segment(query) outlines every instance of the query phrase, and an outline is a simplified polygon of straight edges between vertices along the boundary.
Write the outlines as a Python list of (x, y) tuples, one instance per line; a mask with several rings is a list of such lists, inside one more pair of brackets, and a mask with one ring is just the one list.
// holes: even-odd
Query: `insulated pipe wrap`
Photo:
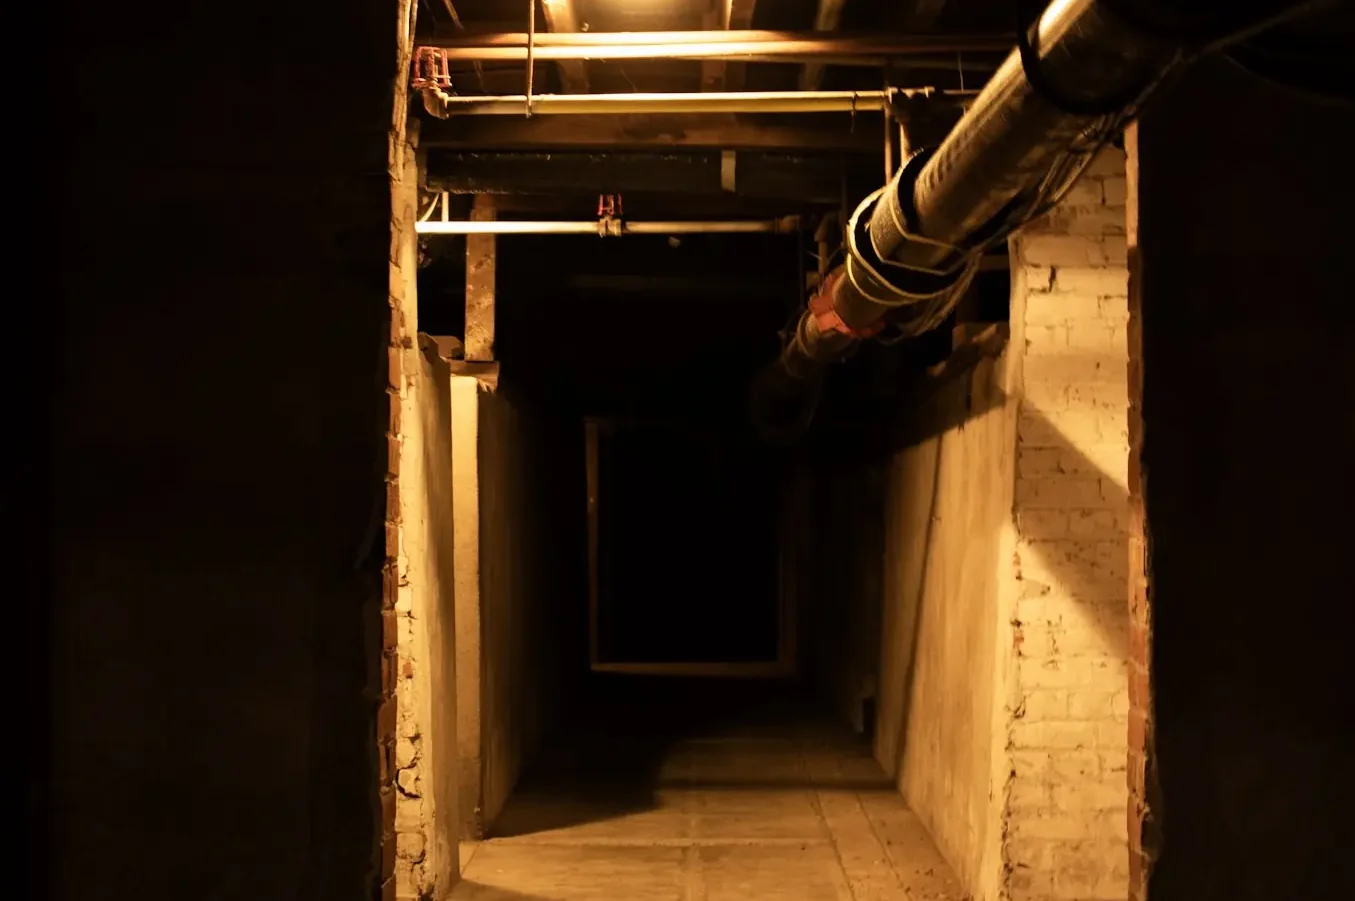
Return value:
[[(1078, 152), (1079, 141), (1118, 115), (1162, 76), (1178, 58), (1178, 47), (1167, 40), (1137, 32), (1096, 0), (1053, 0), (1032, 28), (1027, 55), (1014, 50), (939, 147), (913, 156), (889, 185), (860, 205), (847, 232), (847, 275), (832, 285), (831, 309), (850, 332), (862, 333), (887, 317), (915, 335), (942, 321), (972, 279), (982, 245), (1002, 235), (1042, 194), (1061, 161)], [(821, 347), (832, 331), (800, 328), (782, 355), (783, 366), (796, 354), (818, 363), (834, 360), (854, 342), (835, 339)], [(816, 366), (793, 364), (786, 371), (816, 373)], [(1102, 116), (1087, 112), (1097, 104), (1106, 107)]]
[[(846, 276), (836, 288), (832, 306), (844, 323), (856, 330), (867, 328), (882, 318), (916, 320), (921, 311), (945, 305), (952, 295), (967, 288), (979, 258), (967, 256), (966, 249), (940, 245), (912, 232), (911, 212), (903, 207), (900, 197), (912, 194), (909, 188), (932, 154), (925, 151), (914, 156), (900, 171), (889, 185), (867, 198), (860, 206), (850, 222), (845, 236), (847, 245)], [(947, 254), (941, 269), (899, 263), (890, 257), (907, 242), (935, 245)]]
[[(960, 244), (994, 231), (993, 226), (1015, 201), (1032, 191), (1077, 141), (1104, 119), (1130, 106), (1178, 59), (1179, 45), (1160, 36), (1138, 32), (1098, 0), (1056, 0), (1047, 7), (1032, 30), (1030, 62), (1041, 88), (1032, 83), (1020, 52), (1011, 53), (917, 178), (911, 198), (918, 232), (947, 243)], [(933, 267), (946, 257), (941, 249), (912, 244), (898, 249), (907, 261)], [(1104, 115), (1086, 113), (1099, 106)]]
[(1151, 91), (1185, 60), (1188, 48), (1200, 45), (1203, 34), (1227, 40), (1244, 21), (1259, 22), (1281, 11), (1305, 6), (1292, 0), (1151, 0), (1147, 16), (1128, 0), (1052, 0), (939, 146), (913, 156), (890, 183), (859, 206), (847, 233), (848, 260), (836, 279), (830, 274), (782, 352), (774, 374), (760, 380), (787, 398), (797, 383), (816, 398), (823, 365), (846, 356), (861, 338), (876, 332), (882, 319), (896, 326), (900, 336), (918, 335), (942, 323), (975, 274), (980, 254), (1050, 208), (1107, 140), (1132, 120)]

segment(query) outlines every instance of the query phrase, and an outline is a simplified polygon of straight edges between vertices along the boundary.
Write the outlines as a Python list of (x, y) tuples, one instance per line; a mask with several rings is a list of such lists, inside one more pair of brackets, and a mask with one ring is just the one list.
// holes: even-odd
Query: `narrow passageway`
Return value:
[(627, 899), (631, 901), (720, 901), (736, 899), (843, 901), (962, 898), (961, 890), (926, 832), (874, 759), (867, 741), (818, 711), (814, 702), (781, 683), (606, 676), (592, 683), (583, 707), (564, 730), (549, 738), (483, 842), (462, 845), (463, 879), (450, 897), (456, 901), (583, 901), (587, 899)]

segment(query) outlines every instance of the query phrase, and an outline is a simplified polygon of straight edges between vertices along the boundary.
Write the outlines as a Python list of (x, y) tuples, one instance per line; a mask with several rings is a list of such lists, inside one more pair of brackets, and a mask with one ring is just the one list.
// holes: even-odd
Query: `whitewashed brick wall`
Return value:
[(1127, 647), (1127, 288), (1124, 154), (1111, 150), (1101, 155), (1056, 211), (1013, 241), (1015, 335), (1024, 332), (1015, 493), (1017, 591), (1012, 636), (1016, 656), (1014, 704), (1006, 743), (1012, 760), (1005, 816), (1006, 893), (1012, 901), (1122, 901), (1127, 897), (1128, 861), (1126, 825)]

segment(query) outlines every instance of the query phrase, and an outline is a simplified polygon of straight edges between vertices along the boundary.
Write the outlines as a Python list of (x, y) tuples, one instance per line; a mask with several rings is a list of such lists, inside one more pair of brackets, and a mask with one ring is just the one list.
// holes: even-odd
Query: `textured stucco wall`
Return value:
[(1004, 648), (999, 645), (1001, 592), (1009, 587), (1015, 417), (1011, 383), (1014, 353), (1010, 350), (997, 360), (982, 363), (969, 377), (954, 384), (935, 403), (980, 411), (962, 425), (901, 451), (892, 462), (885, 496), (884, 613), (881, 630), (879, 719), (875, 748), (879, 762), (897, 777), (899, 789), (924, 822), (963, 883), (973, 891), (993, 875), (998, 824), (992, 807), (995, 728), (994, 713), (1003, 706)]
[(545, 411), (519, 399), (493, 375), (453, 375), (452, 386), (457, 565), (457, 613), (462, 835), (478, 838), (491, 826), (545, 731), (562, 715), (572, 678), (586, 663), (576, 652), (581, 643), (568, 626), (585, 620), (580, 548), (571, 538), (582, 530), (584, 511), (581, 492), (575, 499), (568, 487), (583, 483), (582, 431), (572, 432)]
[(1127, 659), (1127, 293), (1124, 155), (1107, 150), (1054, 212), (1012, 242), (1011, 344), (1002, 358), (979, 369), (941, 404), (970, 405), (963, 424), (900, 452), (893, 463), (886, 505), (885, 597), (877, 752), (970, 891), (980, 899), (1116, 899), (1127, 893), (1126, 805)]
[(421, 336), (421, 346), (405, 348), (400, 483), (399, 585), (396, 604), (398, 665), (397, 686), (398, 715), (394, 765), (396, 780), (396, 866), (397, 898), (416, 899), (448, 891), (458, 877), (458, 800), (457, 795), (454, 576), (450, 371), (429, 341)]
[(480, 561), (479, 431), (480, 381), (473, 376), (453, 375), (449, 379), (453, 489), (452, 501), (454, 548), (455, 663), (457, 695), (457, 759), (460, 836), (465, 839), (478, 839), (483, 835), (482, 804), (482, 647)]

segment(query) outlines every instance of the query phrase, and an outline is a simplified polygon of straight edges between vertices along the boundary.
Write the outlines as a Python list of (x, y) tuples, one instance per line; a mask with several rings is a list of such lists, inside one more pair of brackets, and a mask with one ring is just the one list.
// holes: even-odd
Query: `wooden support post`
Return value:
[[(465, 338), (464, 343), (465, 359), (470, 362), (489, 362), (494, 359), (496, 268), (496, 235), (467, 235), (466, 240)], [(474, 199), (471, 214), (472, 221), (492, 221), (495, 217), (495, 203), (493, 195), (479, 194)]]

